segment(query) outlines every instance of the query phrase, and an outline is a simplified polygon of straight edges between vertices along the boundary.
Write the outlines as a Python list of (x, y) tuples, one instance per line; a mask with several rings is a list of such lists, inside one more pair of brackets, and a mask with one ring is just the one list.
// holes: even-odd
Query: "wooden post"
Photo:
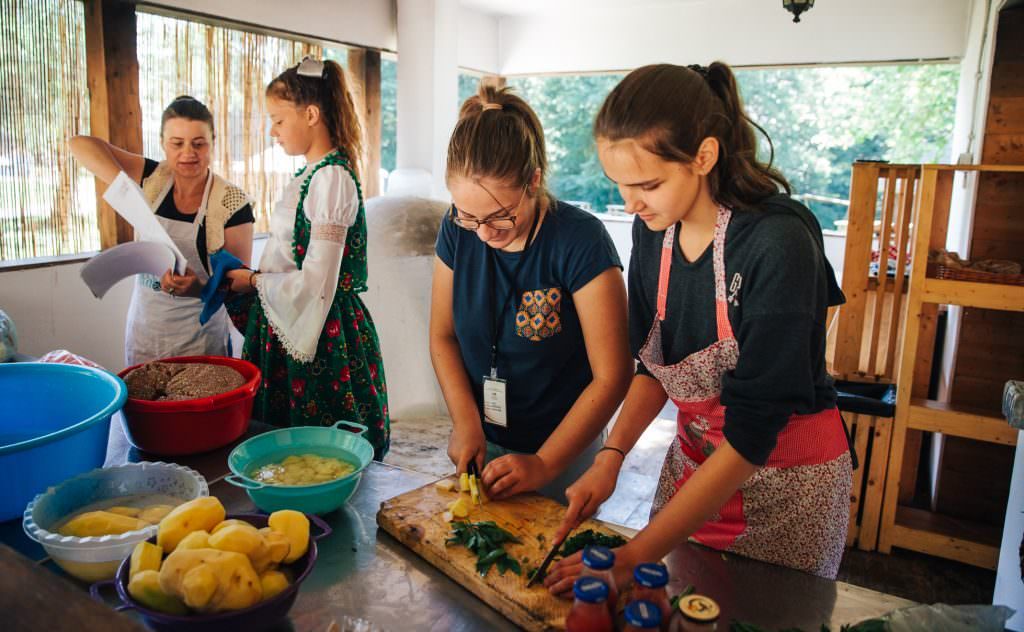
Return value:
[[(137, 54), (136, 5), (122, 0), (85, 0), (85, 17), (87, 66), (87, 79), (90, 95), (90, 116), (91, 134), (127, 151), (139, 154), (143, 152), (141, 109), (139, 94), (139, 68)], [(133, 231), (130, 225), (101, 199), (107, 185), (97, 179), (97, 209), (102, 249), (133, 240)]]
[(363, 125), (364, 145), (362, 180), (362, 190), (365, 199), (380, 195), (381, 139), (381, 57), (379, 51), (351, 47), (348, 51), (348, 70), (353, 82), (352, 93)]

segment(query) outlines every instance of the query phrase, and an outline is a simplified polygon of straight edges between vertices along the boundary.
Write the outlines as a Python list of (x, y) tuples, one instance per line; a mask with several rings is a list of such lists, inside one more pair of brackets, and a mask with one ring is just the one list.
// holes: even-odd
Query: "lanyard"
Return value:
[(514, 269), (510, 284), (510, 289), (508, 295), (500, 306), (496, 306), (495, 300), (496, 296), (496, 280), (497, 256), (494, 249), (490, 249), (488, 261), (489, 289), (489, 305), (492, 317), (492, 325), (491, 329), (492, 337), (490, 365), (490, 374), (493, 379), (497, 377), (498, 342), (501, 334), (501, 311), (515, 296), (518, 292), (517, 283), (520, 271), (527, 256), (527, 251), (535, 239), (540, 215), (540, 202), (538, 201), (526, 242)]

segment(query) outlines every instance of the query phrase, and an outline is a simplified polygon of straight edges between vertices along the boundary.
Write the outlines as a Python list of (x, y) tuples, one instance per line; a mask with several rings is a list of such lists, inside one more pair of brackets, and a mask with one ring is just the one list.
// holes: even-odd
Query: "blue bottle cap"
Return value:
[(635, 567), (633, 575), (637, 584), (646, 588), (651, 588), (655, 589), (665, 587), (669, 580), (669, 574), (667, 569), (662, 563), (642, 563)]
[(595, 545), (585, 547), (582, 558), (584, 566), (594, 570), (606, 570), (610, 569), (614, 566), (615, 556), (613, 552), (607, 547)]
[(608, 598), (609, 590), (607, 585), (602, 579), (591, 577), (579, 577), (574, 583), (574, 592), (575, 598), (586, 603), (597, 604), (605, 602)]
[(632, 626), (640, 628), (649, 628), (656, 629), (661, 625), (662, 615), (660, 608), (655, 603), (644, 600), (637, 600), (628, 604), (624, 612), (624, 616), (626, 623)]

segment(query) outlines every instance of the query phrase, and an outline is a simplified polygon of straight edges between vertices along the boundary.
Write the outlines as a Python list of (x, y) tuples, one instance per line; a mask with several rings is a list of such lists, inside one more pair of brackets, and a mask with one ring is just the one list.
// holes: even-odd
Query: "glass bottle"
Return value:
[(608, 588), (608, 606), (609, 612), (613, 618), (615, 617), (619, 593), (614, 577), (613, 571), (615, 560), (615, 555), (609, 548), (597, 545), (591, 545), (584, 548), (582, 559), (583, 567), (580, 577), (595, 577), (605, 582)]
[(663, 563), (643, 563), (636, 566), (633, 573), (635, 584), (632, 597), (636, 600), (645, 600), (655, 603), (661, 611), (663, 621), (666, 625), (673, 612), (667, 592), (667, 586), (669, 579), (669, 572)]
[(598, 578), (580, 576), (574, 583), (574, 592), (575, 600), (572, 608), (566, 618), (566, 632), (613, 632), (615, 628), (612, 617), (607, 609), (607, 601), (609, 594), (607, 584)]
[(653, 602), (645, 600), (634, 600), (628, 604), (624, 612), (625, 625), (624, 632), (650, 632), (655, 630), (659, 630), (662, 622), (662, 613), (659, 605)]

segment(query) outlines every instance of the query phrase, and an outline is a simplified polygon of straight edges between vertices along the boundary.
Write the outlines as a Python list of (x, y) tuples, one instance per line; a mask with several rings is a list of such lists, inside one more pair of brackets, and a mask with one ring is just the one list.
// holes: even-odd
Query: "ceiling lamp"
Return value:
[(793, 23), (800, 23), (800, 15), (804, 12), (812, 8), (814, 4), (814, 0), (783, 0), (783, 7), (794, 15)]

